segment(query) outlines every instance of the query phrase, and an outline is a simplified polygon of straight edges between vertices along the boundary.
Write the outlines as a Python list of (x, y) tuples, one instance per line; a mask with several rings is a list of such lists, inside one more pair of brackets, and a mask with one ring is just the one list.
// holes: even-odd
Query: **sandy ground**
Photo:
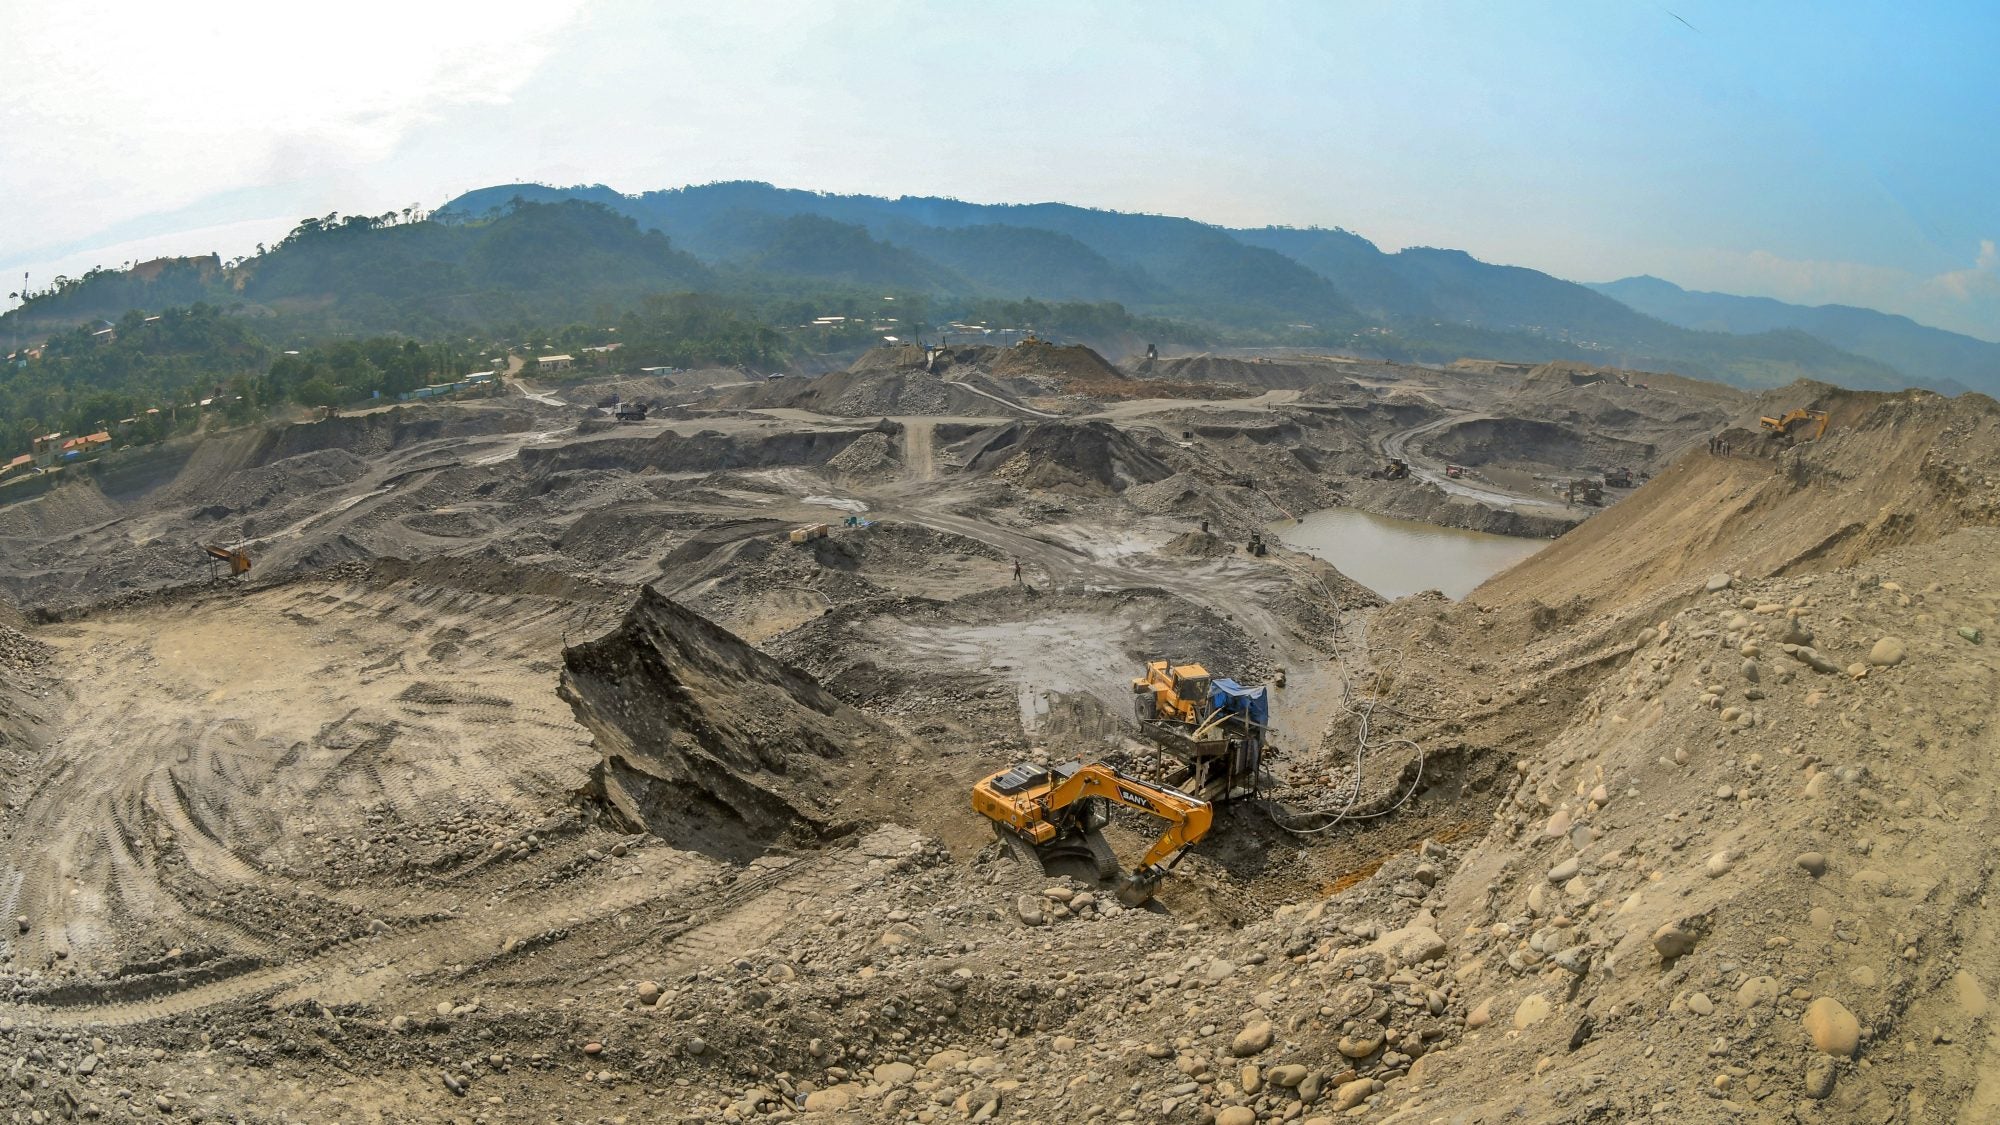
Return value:
[[(1672, 382), (1653, 387), (1312, 361), (1168, 360), (1133, 380), (1060, 350), (956, 357), (948, 379), (879, 357), (814, 388), (695, 379), (643, 424), (592, 417), (590, 385), (225, 435), (129, 458), (0, 513), (11, 609), (0, 621), (0, 885), (11, 904), (0, 1012), (23, 1119), (458, 1120), (1186, 1120), (1191, 1121), (1986, 1120), (1996, 1102), (1985, 1000), (2000, 977), (2000, 945), (1981, 919), (1990, 855), (1995, 416), (1985, 400), (1820, 394), (1837, 421), (1827, 441), (1791, 452), (1758, 445), (1742, 427), (1770, 404)], [(1161, 655), (1276, 688), (1277, 743), (1260, 799), (1230, 807), (1144, 910), (1014, 861), (964, 803), (970, 781), (1019, 759), (1084, 755), (1142, 773), (1156, 763), (1131, 724), (1130, 676)], [(1333, 504), (1562, 537), (1459, 604), (1421, 595), (1387, 607), (1321, 562), (1242, 544), (1275, 517)], [(1580, 526), (1421, 482), (1367, 481), (1389, 447), (1428, 467), (1427, 441), (1488, 457), (1480, 492), (1594, 451), (1649, 450), (1651, 482)], [(248, 580), (206, 580), (191, 541), (244, 543), (258, 561)], [(1157, 827), (1121, 813), (1107, 835), (1129, 858)], [(1734, 427), (1742, 455), (1706, 455), (1705, 433)], [(822, 521), (833, 534), (795, 544), (790, 529)]]

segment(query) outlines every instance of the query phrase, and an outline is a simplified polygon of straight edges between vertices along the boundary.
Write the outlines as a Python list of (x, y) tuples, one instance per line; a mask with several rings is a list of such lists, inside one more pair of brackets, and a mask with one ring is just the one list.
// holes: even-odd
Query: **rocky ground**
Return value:
[[(706, 372), (661, 419), (626, 427), (525, 397), (379, 413), (153, 451), (0, 511), (14, 611), (0, 611), (0, 881), (12, 920), (0, 950), (0, 1041), (13, 1120), (1184, 1121), (1194, 1122), (1991, 1121), (2000, 1110), (2000, 1045), (1986, 1027), (2000, 944), (1982, 909), (1992, 870), (2000, 409), (1987, 399), (1849, 394), (1802, 385), (1755, 402), (1685, 381), (1202, 357), (1120, 369), (1058, 348), (872, 359), (834, 381), (779, 388)], [(1145, 909), (1022, 863), (965, 804), (970, 782), (1015, 760), (1084, 756), (1144, 772), (1125, 680), (1163, 653), (1278, 688), (1279, 747), (1258, 798), (1231, 806)], [(1460, 603), (1425, 594), (1387, 605), (1314, 558), (1239, 547), (1270, 519), (1339, 502), (1568, 531)], [(1573, 529), (1512, 484), (1543, 468), (1647, 447), (1649, 484)], [(1363, 476), (1396, 434), (1440, 466), (1486, 435), (1496, 503)], [(1778, 399), (1811, 398), (1835, 414), (1826, 441), (1788, 450), (1751, 438)], [(250, 542), (252, 578), (205, 582), (187, 541)], [(853, 514), (870, 524), (793, 544), (789, 529)], [(1127, 856), (1155, 829), (1121, 815), (1107, 833)], [(1741, 434), (1735, 456), (1705, 451), (1713, 428)]]

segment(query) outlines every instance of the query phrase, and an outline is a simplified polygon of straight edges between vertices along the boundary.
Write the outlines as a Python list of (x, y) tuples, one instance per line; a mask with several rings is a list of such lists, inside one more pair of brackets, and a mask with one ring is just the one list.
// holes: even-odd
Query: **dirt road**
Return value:
[(509, 377), (507, 381), (517, 389), (526, 398), (545, 405), (564, 408), (569, 408), (569, 404), (549, 393), (539, 390), (523, 379)]
[(1046, 412), (1000, 396), (982, 388), (964, 379), (947, 374), (944, 380), (975, 394), (1000, 404), (1012, 411), (1019, 411), (1034, 417), (1046, 419), (1060, 419), (1062, 415)]
[(911, 418), (903, 421), (904, 428), (904, 462), (906, 470), (914, 480), (927, 481), (934, 479), (936, 470), (934, 448), (935, 421), (927, 418)]
[(1485, 503), (1507, 507), (1559, 512), (1567, 510), (1567, 505), (1545, 497), (1507, 491), (1492, 486), (1473, 484), (1463, 479), (1449, 477), (1438, 464), (1411, 451), (1410, 440), (1455, 424), (1482, 419), (1491, 416), (1474, 413), (1453, 413), (1440, 418), (1386, 435), (1380, 440), (1379, 447), (1386, 458), (1402, 460), (1410, 466), (1412, 474), (1452, 494)]

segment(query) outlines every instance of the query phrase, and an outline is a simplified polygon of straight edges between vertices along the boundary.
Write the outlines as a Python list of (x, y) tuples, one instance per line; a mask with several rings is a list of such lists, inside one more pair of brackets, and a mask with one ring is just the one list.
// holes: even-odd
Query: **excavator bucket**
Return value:
[(1150, 901), (1166, 874), (1165, 870), (1156, 867), (1132, 873), (1122, 878), (1115, 892), (1118, 901), (1128, 907), (1139, 907)]

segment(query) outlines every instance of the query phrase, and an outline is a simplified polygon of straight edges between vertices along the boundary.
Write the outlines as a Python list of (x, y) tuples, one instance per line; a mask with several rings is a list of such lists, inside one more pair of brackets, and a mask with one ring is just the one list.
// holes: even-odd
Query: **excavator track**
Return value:
[(996, 834), (1020, 863), (1038, 865), (1043, 873), (1052, 877), (1067, 877), (1086, 882), (1107, 883), (1119, 877), (1120, 865), (1114, 851), (1098, 831), (1065, 836), (1041, 845), (1031, 843), (1006, 827), (996, 823), (993, 827)]

